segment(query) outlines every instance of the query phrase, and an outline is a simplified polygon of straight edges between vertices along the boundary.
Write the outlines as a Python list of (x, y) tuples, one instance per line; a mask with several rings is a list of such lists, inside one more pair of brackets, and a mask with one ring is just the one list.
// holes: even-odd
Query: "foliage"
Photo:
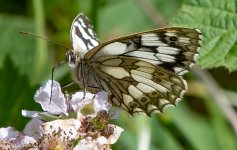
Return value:
[[(59, 46), (48, 43), (48, 47), (41, 49), (38, 43), (38, 39), (18, 34), (19, 31), (25, 31), (42, 34), (46, 33), (48, 39), (59, 42), (70, 48), (70, 43), (69, 32), (72, 20), (80, 12), (84, 12), (92, 21), (96, 28), (97, 33), (102, 41), (134, 32), (153, 29), (156, 26), (145, 12), (143, 7), (135, 0), (123, 0), (119, 1), (105, 0), (89, 0), (85, 1), (81, 0), (73, 0), (69, 2), (61, 0), (55, 1), (41, 1), (44, 7), (38, 10), (44, 16), (45, 26), (40, 33), (37, 25), (36, 8), (34, 1), (24, 1), (19, 5), (20, 1), (4, 1), (0, 8), (0, 108), (0, 126), (13, 126), (19, 129), (23, 128), (26, 122), (19, 112), (23, 109), (28, 109), (39, 108), (33, 102), (33, 94), (42, 82), (50, 78), (52, 66), (65, 59), (65, 50)], [(222, 111), (201, 81), (198, 80), (195, 75), (190, 73), (187, 77), (190, 89), (183, 100), (174, 108), (168, 108), (163, 114), (150, 117), (140, 116), (130, 118), (124, 112), (116, 122), (120, 126), (126, 130), (112, 149), (141, 149), (143, 132), (144, 130), (150, 132), (150, 141), (148, 137), (148, 145), (150, 150), (161, 149), (206, 149), (210, 150), (219, 149), (237, 149), (236, 136), (235, 132)], [(203, 42), (198, 63), (201, 67), (210, 69), (222, 66), (231, 71), (237, 70), (237, 48), (236, 37), (237, 39), (236, 20), (237, 0), (230, 0), (226, 1), (218, 0), (169, 0), (165, 1), (159, 0), (148, 0), (160, 15), (171, 25), (191, 27), (199, 28), (203, 34)], [(236, 79), (236, 75), (228, 75), (226, 69), (213, 75), (221, 77), (216, 82), (232, 85), (228, 90), (236, 90), (236, 88), (232, 83)], [(71, 76), (67, 67), (63, 66), (56, 69), (54, 78), (63, 84), (71, 80)], [(234, 99), (229, 103), (236, 103), (236, 92), (232, 92), (232, 94), (228, 94), (229, 99)], [(43, 53), (41, 57), (37, 56), (41, 53)]]
[(192, 26), (200, 29), (203, 33), (204, 38), (203, 45), (199, 61), (199, 63), (202, 67), (209, 68), (224, 66), (229, 70), (232, 71), (237, 69), (237, 56), (236, 58), (237, 50), (237, 28), (236, 30), (237, 24), (236, 19), (237, 15), (236, 8), (236, 0), (221, 1), (211, 0), (202, 1), (194, 0), (185, 0), (177, 16), (172, 19), (171, 24), (182, 26)]

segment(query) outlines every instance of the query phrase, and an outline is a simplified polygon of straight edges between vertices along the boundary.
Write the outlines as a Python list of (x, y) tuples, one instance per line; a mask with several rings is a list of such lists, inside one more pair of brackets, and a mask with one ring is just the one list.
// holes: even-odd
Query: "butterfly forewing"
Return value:
[(142, 112), (148, 115), (155, 112), (162, 112), (164, 107), (171, 104), (174, 105), (182, 98), (187, 89), (186, 81), (184, 80), (182, 76), (191, 66), (196, 60), (200, 46), (201, 38), (201, 33), (196, 29), (184, 28), (178, 27), (158, 29), (139, 33), (115, 39), (104, 43), (100, 43), (96, 36), (92, 26), (89, 22), (88, 18), (81, 14), (79, 14), (72, 23), (71, 34), (72, 43), (73, 47), (73, 51), (78, 51), (81, 58), (76, 68), (74, 69), (76, 77), (78, 81), (83, 80), (83, 87), (95, 87), (104, 90), (108, 93), (110, 102), (115, 106), (121, 107), (131, 115)]
[(79, 52), (81, 57), (82, 57), (90, 50), (100, 44), (100, 42), (97, 37), (96, 33), (95, 33), (92, 25), (87, 17), (81, 13), (75, 18), (72, 24), (70, 33), (71, 37), (72, 45), (74, 51), (78, 51)]
[(91, 59), (103, 56), (117, 55), (118, 56), (126, 56), (134, 58), (141, 60), (146, 61), (160, 67), (164, 67), (164, 68), (173, 72), (179, 75), (183, 75), (190, 67), (195, 61), (197, 56), (200, 45), (201, 40), (201, 36), (200, 32), (196, 29), (184, 28), (180, 28), (174, 27), (176, 28), (166, 28), (149, 31), (128, 36), (120, 38), (103, 43), (96, 47), (88, 53), (86, 54), (85, 59)]

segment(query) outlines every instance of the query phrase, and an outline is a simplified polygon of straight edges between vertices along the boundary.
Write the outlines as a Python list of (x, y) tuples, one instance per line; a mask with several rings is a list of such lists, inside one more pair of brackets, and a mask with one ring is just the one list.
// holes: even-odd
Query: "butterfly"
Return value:
[(201, 33), (198, 29), (178, 27), (173, 27), (163, 28), (142, 32), (114, 39), (103, 43), (99, 41), (95, 32), (89, 20), (85, 15), (81, 13), (76, 17), (72, 23), (70, 34), (72, 45), (72, 50), (66, 52), (66, 60), (73, 72), (76, 82), (83, 86), (85, 90), (93, 88), (106, 91), (109, 96), (109, 102), (114, 106), (120, 107), (126, 111), (131, 115), (138, 113), (144, 113), (148, 115), (162, 112), (165, 107), (169, 105), (175, 105), (182, 99), (184, 94), (188, 89), (186, 81), (183, 78), (183, 74), (185, 74), (195, 62), (199, 52), (201, 40)]

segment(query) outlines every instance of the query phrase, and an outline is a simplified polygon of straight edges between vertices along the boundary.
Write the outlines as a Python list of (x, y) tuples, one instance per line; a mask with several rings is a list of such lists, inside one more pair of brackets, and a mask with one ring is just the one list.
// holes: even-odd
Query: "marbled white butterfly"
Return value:
[(187, 84), (182, 75), (188, 71), (195, 62), (199, 52), (201, 37), (200, 31), (196, 29), (179, 27), (162, 28), (139, 33), (115, 39), (102, 43), (98, 39), (87, 17), (80, 13), (74, 20), (70, 31), (73, 50), (67, 51), (67, 61), (74, 73), (76, 81), (85, 88), (91, 88), (93, 87), (101, 90), (105, 90), (108, 94), (110, 103), (117, 107), (121, 107), (131, 115), (142, 112), (148, 115), (155, 113), (162, 112), (163, 108), (169, 104), (174, 105), (180, 100), (182, 99), (183, 95), (187, 90)]

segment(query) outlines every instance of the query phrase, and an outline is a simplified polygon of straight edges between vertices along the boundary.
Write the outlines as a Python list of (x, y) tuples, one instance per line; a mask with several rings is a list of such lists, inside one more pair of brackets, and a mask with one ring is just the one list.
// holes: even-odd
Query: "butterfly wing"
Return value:
[(87, 80), (94, 79), (94, 82), (105, 90), (109, 94), (110, 102), (114, 105), (122, 108), (132, 115), (135, 113), (143, 112), (149, 115), (153, 112), (158, 112), (162, 111), (164, 107), (170, 104), (174, 105), (180, 100), (187, 89), (186, 82), (182, 77), (182, 76), (191, 66), (196, 60), (201, 40), (201, 34), (197, 29), (183, 28), (166, 28), (162, 29), (154, 30), (123, 37), (100, 44), (91, 50), (84, 56), (83, 60), (89, 70), (93, 71), (92, 75), (86, 76)]
[(182, 77), (176, 75), (170, 71), (163, 68), (141, 60), (135, 58), (124, 56), (106, 56), (104, 57), (100, 57), (97, 62), (90, 64), (92, 67), (96, 75), (95, 76), (97, 83), (102, 86), (104, 90), (108, 93), (110, 102), (115, 106), (121, 107), (131, 115), (143, 112), (149, 115), (152, 113), (157, 113), (162, 111), (164, 107), (171, 104), (174, 105), (181, 99), (183, 95), (187, 90), (186, 81), (182, 79)]
[(85, 55), (85, 59), (89, 60), (94, 59), (99, 58), (97, 57), (114, 55), (119, 56), (125, 56), (134, 58), (148, 62), (157, 66), (162, 67), (179, 75), (184, 75), (190, 67), (196, 60), (197, 54), (198, 56), (200, 46), (201, 38), (201, 34), (199, 30), (195, 29), (174, 27), (175, 28), (166, 28), (149, 31), (136, 34), (120, 38), (103, 43), (99, 45), (90, 51)]
[(71, 27), (70, 33), (72, 44), (73, 50), (79, 52), (81, 57), (85, 57), (83, 56), (90, 50), (100, 44), (100, 42), (97, 37), (96, 33), (94, 32), (93, 27), (90, 22), (89, 20), (84, 14), (80, 13), (74, 20)]

